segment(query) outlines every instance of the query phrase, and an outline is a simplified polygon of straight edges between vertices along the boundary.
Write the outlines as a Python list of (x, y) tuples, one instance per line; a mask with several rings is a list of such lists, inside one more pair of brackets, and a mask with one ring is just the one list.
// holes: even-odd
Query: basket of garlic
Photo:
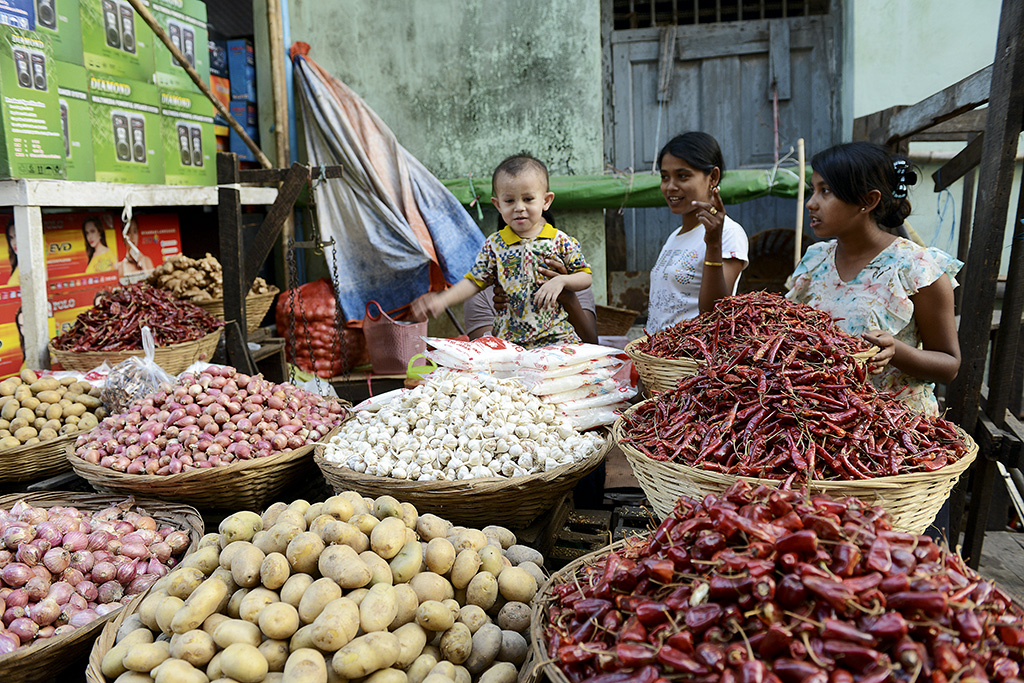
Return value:
[(327, 443), (316, 445), (313, 457), (334, 491), (353, 490), (370, 497), (387, 494), (459, 523), (477, 522), (481, 519), (512, 526), (526, 526), (552, 507), (585, 476), (600, 465), (613, 443), (604, 432), (576, 432), (554, 408), (528, 393), (517, 380), (442, 370), (430, 374), (425, 383), (405, 392), (376, 410), (360, 410)]

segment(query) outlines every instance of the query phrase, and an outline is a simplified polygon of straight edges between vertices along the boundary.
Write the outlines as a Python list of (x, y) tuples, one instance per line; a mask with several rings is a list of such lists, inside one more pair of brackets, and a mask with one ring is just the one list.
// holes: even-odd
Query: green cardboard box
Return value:
[[(143, 82), (152, 82), (154, 63), (154, 35), (149, 27), (126, 0), (79, 0), (83, 47), (83, 62), (87, 69), (120, 78), (125, 78)], [(144, 5), (149, 5), (148, 0), (143, 0)]]
[(48, 37), (33, 31), (0, 25), (0, 178), (38, 178), (61, 179), (66, 177), (61, 121), (52, 48)]
[(164, 184), (163, 156), (159, 91), (155, 85), (94, 72), (89, 73), (89, 102), (96, 181), (105, 182), (155, 184)]
[(82, 30), (79, 0), (34, 0), (36, 16), (36, 31), (50, 37), (54, 59), (61, 62), (83, 65), (83, 47)]
[[(184, 55), (189, 63), (198, 73), (204, 82), (209, 82), (210, 69), (209, 54), (209, 43), (206, 19), (206, 5), (200, 0), (153, 0), (151, 8), (153, 15), (175, 45)], [(194, 84), (166, 46), (161, 42), (155, 46), (154, 58), (155, 70), (154, 79), (157, 85), (166, 88), (189, 90), (195, 88)]]
[(213, 118), (213, 106), (199, 90), (161, 90), (160, 97), (162, 120), (162, 131), (165, 177), (165, 183), (171, 185), (216, 185), (215, 142)]
[(81, 65), (56, 62), (59, 100), (65, 159), (68, 180), (93, 181), (95, 177), (89, 97), (89, 76), (87, 70)]

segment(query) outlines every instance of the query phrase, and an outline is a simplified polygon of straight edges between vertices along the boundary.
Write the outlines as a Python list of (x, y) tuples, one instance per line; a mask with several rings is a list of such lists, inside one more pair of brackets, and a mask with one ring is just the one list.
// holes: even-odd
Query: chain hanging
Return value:
[(343, 331), (345, 327), (345, 318), (338, 299), (340, 288), (338, 273), (337, 259), (334, 253), (328, 254), (324, 251), (324, 247), (336, 246), (333, 237), (328, 241), (322, 241), (317, 214), (316, 191), (326, 179), (326, 169), (322, 167), (318, 177), (310, 183), (309, 202), (311, 219), (312, 237), (317, 244), (316, 253), (324, 254), (331, 277), (335, 299), (333, 335), (333, 348), (331, 359), (333, 368), (335, 357), (339, 360), (344, 378), (349, 375), (349, 358), (347, 344), (343, 338)]

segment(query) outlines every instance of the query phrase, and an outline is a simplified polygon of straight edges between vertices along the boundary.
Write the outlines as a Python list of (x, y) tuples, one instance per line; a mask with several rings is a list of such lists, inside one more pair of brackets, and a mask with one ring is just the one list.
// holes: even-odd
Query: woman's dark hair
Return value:
[(86, 233), (86, 227), (90, 222), (95, 224), (102, 244), (107, 247), (105, 231), (99, 217), (89, 217), (83, 221), (81, 229), (85, 238), (85, 243), (87, 254), (87, 261), (91, 261), (93, 257), (95, 250), (89, 243), (87, 234)]
[(853, 142), (835, 146), (818, 153), (811, 159), (811, 165), (836, 197), (849, 204), (861, 204), (872, 190), (880, 192), (881, 198), (871, 215), (880, 226), (892, 229), (899, 228), (912, 210), (906, 194), (907, 187), (917, 182), (917, 175), (905, 158), (891, 153), (884, 146), (867, 142)]
[(497, 166), (492, 175), (492, 196), (494, 193), (494, 189), (498, 175), (504, 173), (510, 176), (515, 177), (527, 170), (535, 170), (541, 173), (544, 178), (546, 191), (549, 187), (548, 184), (549, 176), (547, 168), (543, 162), (528, 154), (524, 153), (520, 153), (506, 158)]
[(681, 159), (693, 168), (709, 175), (715, 167), (719, 168), (720, 173), (724, 173), (726, 169), (720, 146), (715, 138), (707, 133), (696, 131), (691, 131), (672, 138), (661, 150), (658, 155), (657, 161), (659, 169), (663, 158), (667, 153)]
[(12, 237), (12, 228), (14, 228), (14, 220), (12, 217), (8, 222), (6, 228), (7, 247), (12, 275), (18, 267), (18, 257), (14, 247), (14, 240)]

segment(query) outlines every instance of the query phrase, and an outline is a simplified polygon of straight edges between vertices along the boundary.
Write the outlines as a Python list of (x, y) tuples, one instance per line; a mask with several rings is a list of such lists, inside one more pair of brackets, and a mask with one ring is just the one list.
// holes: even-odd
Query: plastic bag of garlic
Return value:
[(431, 373), (424, 384), (402, 393), (376, 411), (358, 411), (329, 442), (323, 454), (327, 460), (358, 472), (384, 477), (424, 481), (459, 480), (498, 476), (513, 477), (538, 473), (584, 459), (602, 446), (605, 437), (597, 433), (579, 433), (555, 407), (532, 395), (515, 379), (498, 379), (490, 374), (461, 373), (442, 369)]

